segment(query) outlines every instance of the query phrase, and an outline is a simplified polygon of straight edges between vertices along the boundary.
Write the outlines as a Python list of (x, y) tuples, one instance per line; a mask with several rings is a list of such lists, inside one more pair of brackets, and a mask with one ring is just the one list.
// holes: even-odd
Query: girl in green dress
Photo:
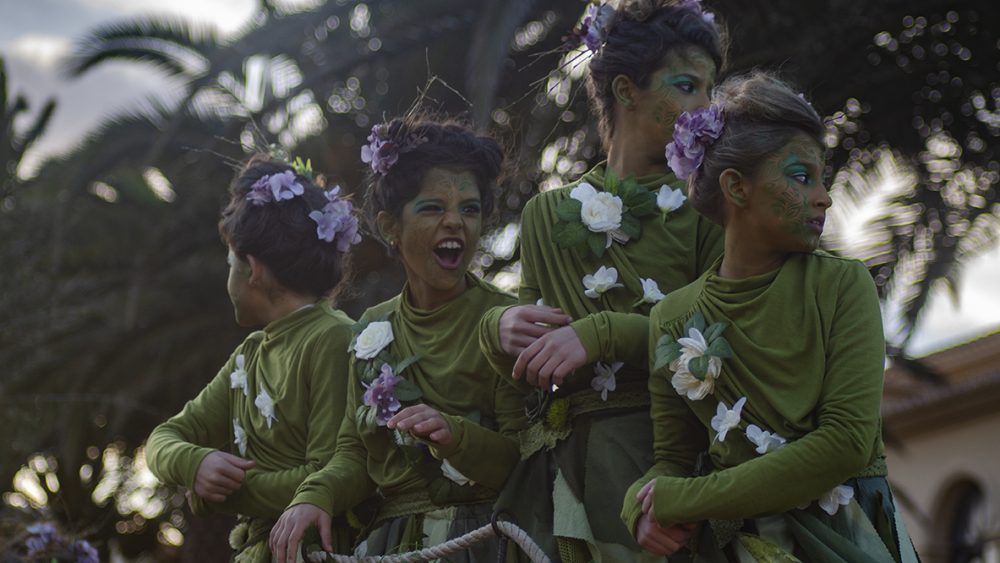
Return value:
[(686, 545), (696, 561), (809, 561), (865, 563), (916, 562), (917, 558), (887, 484), (879, 413), (884, 365), (884, 343), (878, 297), (865, 265), (816, 250), (831, 200), (823, 183), (825, 126), (811, 106), (779, 80), (760, 72), (727, 80), (717, 91), (717, 106), (680, 117), (667, 156), (678, 177), (689, 176), (692, 205), (725, 227), (725, 252), (697, 281), (671, 294), (653, 308), (650, 320), (651, 379), (656, 465), (628, 491), (621, 517), (645, 550), (672, 555)]
[[(335, 449), (337, 430), (345, 415), (348, 363), (347, 352), (353, 321), (326, 300), (342, 277), (342, 254), (361, 239), (351, 203), (339, 197), (339, 187), (325, 192), (310, 180), (311, 170), (298, 174), (289, 164), (255, 156), (231, 185), (231, 200), (223, 212), (218, 229), (228, 247), (229, 277), (227, 287), (240, 326), (264, 326), (246, 338), (210, 383), (175, 416), (154, 429), (145, 446), (149, 468), (161, 481), (187, 487), (193, 512), (217, 511), (240, 515), (240, 522), (229, 538), (237, 561), (270, 561), (266, 535), (305, 477), (327, 464)], [(337, 550), (349, 550), (354, 540), (350, 527), (341, 519), (329, 529)]]
[[(403, 265), (407, 280), (399, 295), (367, 310), (359, 321), (352, 347), (349, 415), (339, 433), (337, 451), (327, 466), (305, 481), (271, 533), (271, 545), (278, 562), (290, 561), (305, 530), (316, 523), (324, 531), (330, 519), (375, 494), (379, 503), (356, 554), (376, 555), (402, 552), (438, 544), (489, 523), (494, 500), (519, 456), (515, 436), (524, 419), (522, 397), (487, 364), (479, 348), (478, 324), (486, 309), (512, 304), (513, 298), (467, 272), (479, 241), (483, 222), (493, 209), (495, 184), (504, 157), (498, 143), (458, 125), (398, 119), (375, 127), (361, 156), (373, 167), (364, 209), (372, 227)], [(450, 557), (448, 561), (496, 561), (498, 545), (495, 539)], [(333, 547), (323, 536), (323, 548)]]
[[(532, 425), (522, 436), (522, 461), (497, 505), (511, 510), (554, 560), (608, 562), (642, 560), (642, 551), (617, 517), (626, 488), (652, 465), (652, 429), (648, 412), (647, 365), (648, 312), (662, 296), (695, 280), (721, 252), (722, 231), (685, 203), (684, 186), (667, 168), (664, 150), (680, 113), (706, 106), (723, 58), (722, 41), (713, 17), (692, 0), (683, 2), (625, 2), (617, 11), (606, 5), (594, 10), (579, 33), (594, 52), (589, 64), (588, 91), (598, 119), (607, 159), (572, 184), (534, 196), (524, 208), (520, 232), (521, 278), (517, 307), (494, 310), (483, 319), (483, 349), (496, 367), (538, 390), (529, 394)], [(525, 488), (539, 493), (523, 496)]]

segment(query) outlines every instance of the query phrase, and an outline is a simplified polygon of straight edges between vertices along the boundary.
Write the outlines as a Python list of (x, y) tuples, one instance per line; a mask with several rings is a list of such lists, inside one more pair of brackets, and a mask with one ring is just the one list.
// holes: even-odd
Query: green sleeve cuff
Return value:
[(623, 522), (634, 539), (638, 521), (642, 514), (641, 509), (641, 505), (636, 499), (636, 495), (641, 489), (650, 479), (648, 476), (644, 476), (634, 483), (627, 491), (623, 501), (622, 511), (620, 515)]
[(621, 361), (635, 368), (646, 369), (648, 360), (648, 337), (649, 323), (648, 318), (639, 314), (604, 311), (573, 321), (570, 325), (579, 337), (586, 352), (588, 363), (601, 362)]
[(447, 445), (443, 445), (432, 442), (428, 442), (432, 456), (439, 460), (443, 460), (453, 455), (461, 449), (463, 441), (466, 435), (466, 419), (463, 417), (441, 413), (449, 425), (452, 436), (451, 442)]

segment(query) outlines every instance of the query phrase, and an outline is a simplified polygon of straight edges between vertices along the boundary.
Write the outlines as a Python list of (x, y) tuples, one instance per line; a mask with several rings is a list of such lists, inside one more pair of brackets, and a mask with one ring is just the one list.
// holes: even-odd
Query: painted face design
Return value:
[(432, 168), (425, 174), (419, 193), (404, 206), (399, 223), (399, 250), (409, 283), (414, 293), (422, 295), (433, 295), (445, 302), (464, 291), (464, 277), (478, 244), (482, 227), (482, 207), (479, 188), (473, 174), (468, 171), (455, 171), (442, 168)]
[(664, 59), (664, 63), (652, 76), (648, 87), (639, 91), (635, 100), (641, 118), (639, 122), (644, 124), (642, 133), (647, 143), (661, 150), (671, 140), (674, 126), (681, 113), (694, 110), (708, 106), (715, 79), (716, 71), (715, 63), (705, 51), (696, 47), (671, 50)]
[(760, 203), (752, 208), (759, 214), (758, 223), (767, 230), (767, 239), (773, 242), (776, 250), (787, 252), (810, 252), (816, 249), (824, 227), (826, 211), (833, 203), (822, 180), (824, 161), (823, 151), (817, 142), (803, 133), (797, 133), (789, 142), (762, 162), (753, 180), (755, 191), (760, 191), (754, 198)]

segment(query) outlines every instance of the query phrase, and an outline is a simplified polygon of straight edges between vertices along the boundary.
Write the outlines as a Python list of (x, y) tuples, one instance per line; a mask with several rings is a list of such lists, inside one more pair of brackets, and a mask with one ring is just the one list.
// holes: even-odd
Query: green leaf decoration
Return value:
[(665, 335), (659, 339), (655, 349), (655, 354), (656, 360), (654, 364), (654, 370), (660, 369), (681, 356), (682, 348), (670, 335)]
[(622, 215), (622, 219), (621, 230), (631, 239), (638, 239), (641, 235), (641, 224), (639, 220), (632, 215), (626, 213)]
[(707, 349), (707, 353), (718, 358), (723, 359), (731, 358), (733, 356), (733, 352), (727, 340), (723, 337), (718, 337), (710, 343)]
[(581, 222), (558, 222), (553, 227), (553, 238), (560, 247), (566, 249), (572, 249), (580, 246), (585, 242), (590, 232)]
[(376, 362), (374, 361), (364, 361), (366, 362), (361, 362), (362, 366), (361, 375), (361, 380), (365, 383), (371, 383), (378, 375), (379, 370), (375, 368)]
[(414, 401), (422, 397), (422, 392), (418, 386), (410, 380), (403, 379), (396, 384), (394, 392), (397, 399), (401, 401)]
[(586, 239), (587, 244), (592, 252), (598, 257), (602, 257), (606, 250), (607, 246), (607, 235), (604, 233), (589, 232)]
[(419, 355), (414, 355), (406, 358), (397, 363), (393, 370), (394, 374), (398, 375), (404, 370), (411, 365), (415, 363), (419, 360)]
[(717, 322), (712, 324), (705, 330), (704, 335), (706, 342), (710, 342), (722, 334), (724, 330), (728, 327), (728, 323), (724, 322)]
[(581, 223), (581, 218), (582, 202), (573, 198), (567, 197), (556, 206), (556, 214), (559, 220), (572, 223)]
[(688, 368), (692, 375), (700, 381), (705, 381), (709, 364), (709, 357), (704, 355), (691, 359), (688, 364)]
[(685, 325), (685, 337), (689, 332), (692, 327), (704, 334), (706, 321), (703, 314), (699, 311), (700, 312), (695, 312)]
[(606, 170), (604, 190), (617, 195), (619, 190), (620, 179), (616, 172), (608, 166)]
[(629, 204), (628, 212), (636, 217), (640, 217), (656, 213), (658, 210), (656, 203), (656, 196), (650, 192), (644, 191), (639, 194), (635, 199), (638, 200), (633, 204)]

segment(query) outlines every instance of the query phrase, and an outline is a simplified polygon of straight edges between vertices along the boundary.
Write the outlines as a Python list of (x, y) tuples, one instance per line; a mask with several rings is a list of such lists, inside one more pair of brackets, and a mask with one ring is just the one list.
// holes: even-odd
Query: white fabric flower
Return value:
[(781, 448), (786, 444), (786, 439), (775, 433), (764, 430), (754, 424), (750, 424), (747, 428), (745, 433), (748, 439), (757, 446), (756, 451), (762, 455)]
[(838, 485), (820, 497), (817, 502), (822, 510), (831, 516), (835, 515), (839, 510), (840, 506), (847, 506), (854, 497), (854, 491), (852, 487), (844, 485)]
[(721, 372), (722, 359), (714, 356), (710, 356), (707, 370), (703, 381), (694, 376), (690, 371), (688, 366), (691, 360), (703, 356), (707, 351), (708, 345), (702, 333), (698, 329), (691, 327), (687, 337), (678, 338), (677, 342), (681, 347), (681, 355), (671, 363), (669, 367), (674, 373), (671, 382), (678, 394), (686, 396), (690, 400), (700, 400), (714, 392), (714, 384)]
[(693, 401), (703, 399), (708, 395), (714, 392), (714, 386), (715, 378), (707, 376), (704, 381), (698, 379), (686, 369), (686, 365), (683, 368), (675, 372), (671, 379), (671, 383), (678, 394), (684, 396)]
[(261, 386), (259, 393), (255, 399), (254, 404), (258, 409), (261, 416), (265, 418), (268, 428), (270, 429), (273, 421), (276, 421), (274, 405), (274, 401)]
[(593, 274), (583, 275), (582, 282), (585, 288), (584, 294), (589, 298), (596, 299), (602, 294), (611, 289), (624, 286), (618, 282), (618, 271), (613, 267), (609, 267), (602, 266)]
[(354, 348), (355, 354), (358, 359), (370, 359), (374, 357), (383, 350), (386, 346), (392, 342), (394, 338), (390, 321), (377, 321), (371, 323), (357, 336)]
[(248, 396), (249, 393), (247, 381), (247, 374), (245, 370), (245, 358), (243, 354), (236, 355), (235, 362), (236, 368), (230, 375), (230, 379), (231, 389), (242, 389), (245, 396)]
[(609, 391), (616, 391), (616, 372), (619, 371), (624, 364), (623, 362), (613, 362), (610, 366), (604, 363), (598, 362), (594, 368), (596, 375), (592, 378), (591, 383), (593, 389), (601, 394), (602, 401), (606, 401)]
[(654, 304), (665, 298), (665, 294), (661, 292), (656, 281), (651, 278), (639, 278), (643, 289), (643, 295), (641, 302)]
[(662, 213), (667, 214), (681, 207), (687, 198), (681, 189), (672, 189), (664, 183), (661, 187), (657, 195), (657, 205), (660, 209)]
[(623, 208), (622, 200), (616, 195), (606, 192), (598, 192), (590, 183), (581, 183), (570, 192), (570, 197), (581, 202), (581, 221), (593, 232), (610, 232), (621, 227)]
[(443, 460), (441, 467), (443, 475), (450, 480), (461, 486), (470, 486), (475, 485), (475, 482), (465, 476), (446, 460)]
[(717, 433), (716, 437), (720, 442), (724, 441), (728, 431), (738, 426), (740, 422), (742, 409), (748, 398), (743, 397), (737, 401), (732, 409), (729, 409), (724, 403), (720, 401), (717, 408), (717, 413), (711, 420), (711, 426)]
[(248, 439), (245, 431), (237, 418), (233, 418), (234, 441), (241, 456), (246, 457), (247, 443)]

